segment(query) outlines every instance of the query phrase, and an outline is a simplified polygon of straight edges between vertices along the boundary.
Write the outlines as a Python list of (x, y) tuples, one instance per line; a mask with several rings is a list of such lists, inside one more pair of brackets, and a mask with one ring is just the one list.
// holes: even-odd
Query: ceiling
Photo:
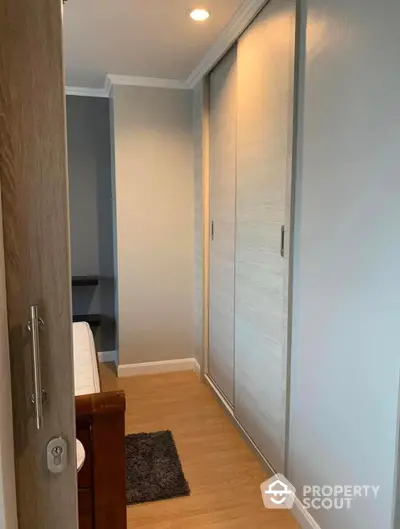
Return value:
[[(232, 18), (244, 0), (70, 0), (64, 6), (64, 43), (67, 86), (94, 88), (103, 88), (106, 74), (185, 80), (216, 41), (220, 33)], [(191, 10), (199, 7), (207, 9), (211, 15), (209, 19), (202, 23), (194, 22), (189, 16)]]

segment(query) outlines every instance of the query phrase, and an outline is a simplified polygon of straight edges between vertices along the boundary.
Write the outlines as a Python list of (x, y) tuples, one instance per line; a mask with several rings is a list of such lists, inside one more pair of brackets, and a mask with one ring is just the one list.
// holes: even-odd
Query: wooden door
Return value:
[(236, 264), (235, 388), (235, 414), (260, 450), (277, 471), (283, 471), (284, 461), (286, 415), (287, 361), (286, 339), (287, 313), (288, 254), (281, 256), (281, 229), (284, 224), (288, 233), (289, 225), (291, 174), (295, 37), (295, 0), (271, 0), (253, 23), (240, 39), (238, 45), (238, 114)]
[[(15, 463), (19, 529), (77, 529), (76, 459), (72, 348), (68, 198), (66, 159), (64, 78), (63, 71), (61, 2), (57, 0), (2, 0), (0, 11), (0, 178), (2, 198), (8, 318), (12, 380)], [(45, 326), (40, 332), (40, 368), (43, 387), (48, 396), (43, 406), (43, 427), (38, 431), (31, 397), (34, 392), (32, 353), (32, 335), (27, 328), (31, 305), (37, 305)], [(51, 474), (47, 468), (46, 449), (49, 440), (60, 436), (67, 440), (67, 466), (61, 474)]]
[[(13, 440), (13, 425), (9, 349), (6, 296), (4, 261), (3, 233), (0, 228), (0, 375), (1, 379), (0, 392), (0, 527), (3, 529), (17, 529), (16, 495), (15, 489), (14, 451)], [(0, 202), (0, 226), (2, 226), (2, 216), (1, 199)]]
[(211, 229), (210, 260), (210, 307), (208, 372), (210, 376), (232, 405), (234, 401), (234, 295), (235, 273), (235, 213), (236, 191), (236, 148), (237, 88), (236, 45), (222, 60), (210, 75), (210, 207)]

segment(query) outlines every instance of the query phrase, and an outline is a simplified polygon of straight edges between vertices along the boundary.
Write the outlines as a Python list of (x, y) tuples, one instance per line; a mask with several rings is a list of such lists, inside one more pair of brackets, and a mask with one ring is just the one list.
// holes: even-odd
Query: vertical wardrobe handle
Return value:
[(213, 242), (214, 238), (214, 221), (211, 221), (211, 239)]
[(281, 244), (280, 251), (281, 257), (284, 257), (284, 253), (285, 235), (285, 227), (283, 224), (281, 227)]
[(31, 399), (35, 409), (35, 420), (37, 429), (40, 430), (43, 425), (43, 398), (44, 394), (42, 389), (41, 370), (40, 347), (40, 339), (39, 334), (40, 328), (44, 325), (42, 320), (39, 316), (39, 309), (37, 305), (32, 305), (30, 308), (30, 319), (28, 326), (31, 336), (32, 359), (33, 369), (33, 391)]

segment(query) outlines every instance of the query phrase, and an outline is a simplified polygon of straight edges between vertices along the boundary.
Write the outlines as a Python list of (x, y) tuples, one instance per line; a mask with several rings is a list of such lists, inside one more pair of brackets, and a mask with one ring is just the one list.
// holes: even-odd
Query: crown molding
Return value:
[(79, 96), (86, 97), (109, 98), (109, 89), (108, 91), (104, 88), (99, 89), (80, 87), (72, 87), (66, 86), (66, 95)]
[(182, 89), (186, 90), (191, 88), (185, 80), (179, 80), (158, 78), (144, 77), (131, 76), (108, 74), (107, 78), (111, 86), (128, 86), (151, 87), (171, 89)]
[(110, 97), (112, 92), (112, 84), (110, 79), (108, 75), (106, 75), (103, 90), (107, 93), (107, 97)]
[(245, 30), (266, 4), (270, 0), (246, 0), (239, 8), (231, 20), (221, 33), (216, 43), (213, 45), (187, 79), (186, 84), (193, 89), (201, 80), (214, 66)]
[(170, 89), (190, 90), (190, 87), (185, 80), (180, 80), (157, 78), (130, 76), (110, 74), (107, 74), (105, 79), (104, 88), (99, 89), (80, 87), (66, 87), (66, 94), (69, 95), (89, 97), (99, 97), (108, 98), (112, 93), (113, 86), (129, 86), (152, 87)]

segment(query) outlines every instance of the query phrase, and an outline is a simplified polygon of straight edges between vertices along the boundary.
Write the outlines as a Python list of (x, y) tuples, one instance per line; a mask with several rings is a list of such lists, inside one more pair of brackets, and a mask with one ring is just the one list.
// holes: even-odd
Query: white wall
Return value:
[(377, 500), (357, 500), (350, 510), (313, 511), (313, 515), (323, 529), (391, 529), (393, 514), (400, 358), (400, 283), (399, 279), (400, 247), (400, 65), (400, 2), (392, 0), (308, 0), (307, 41), (304, 99), (301, 103), (303, 118), (299, 141), (300, 155), (296, 200), (292, 373), (288, 477), (299, 490), (306, 484), (353, 484), (382, 486)]
[(12, 412), (11, 391), (11, 380), (9, 359), (7, 314), (5, 280), (3, 236), (1, 203), (0, 199), (0, 376), (1, 380), (0, 387), (0, 529), (17, 529), (17, 521), (15, 487), (14, 458)]
[(115, 159), (116, 215), (117, 221), (119, 364), (129, 364), (194, 357), (195, 346), (194, 289), (194, 221), (193, 94), (188, 90), (116, 86), (113, 91)]

